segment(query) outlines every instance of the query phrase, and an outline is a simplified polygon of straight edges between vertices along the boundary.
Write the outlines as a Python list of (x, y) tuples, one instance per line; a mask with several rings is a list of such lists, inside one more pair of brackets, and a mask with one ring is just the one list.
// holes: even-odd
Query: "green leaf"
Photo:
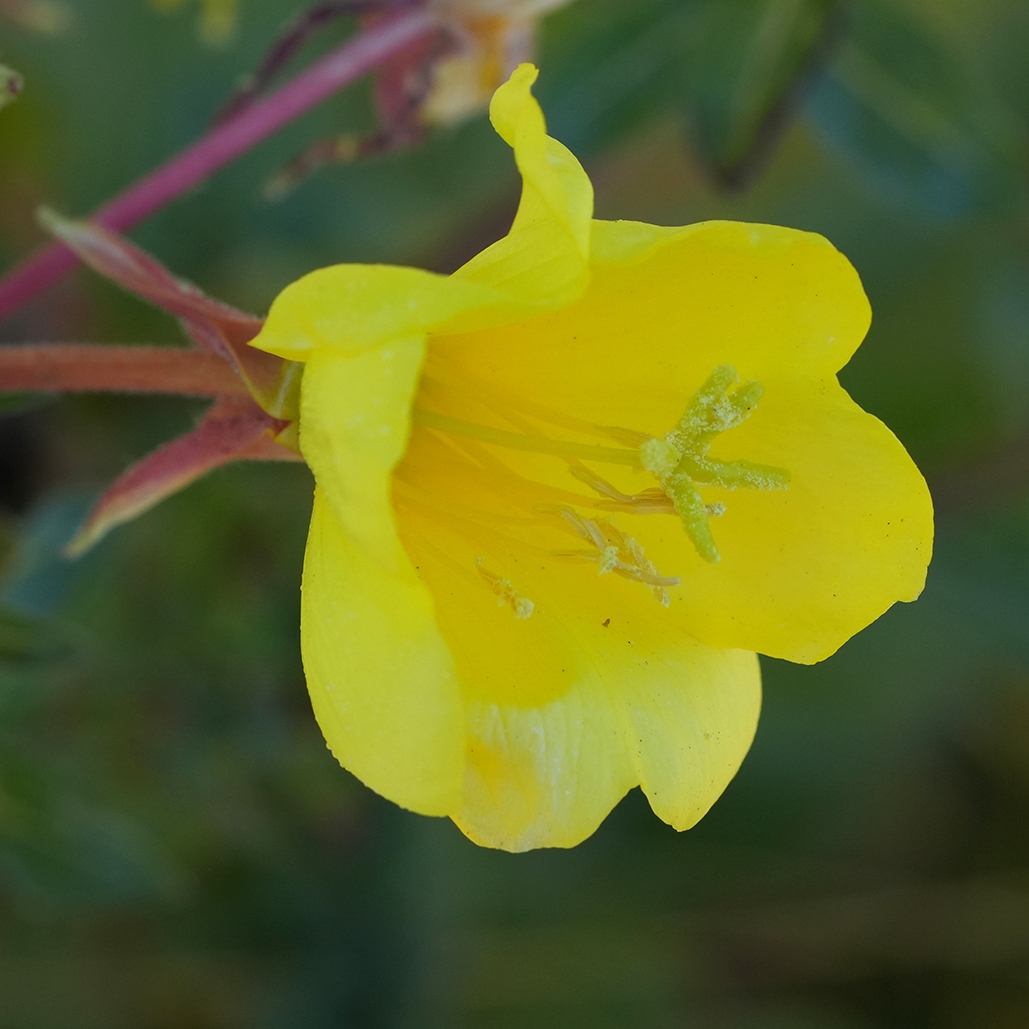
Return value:
[(683, 61), (680, 105), (685, 117), (694, 152), (722, 183), (737, 185), (747, 178), (775, 141), (792, 114), (804, 83), (816, 68), (837, 32), (839, 5), (831, 0), (743, 0), (731, 4), (708, 0), (697, 5), (699, 22)]
[(27, 615), (5, 606), (0, 606), (0, 662), (31, 662), (55, 660), (69, 655), (73, 648), (65, 633), (50, 620)]
[(0, 416), (16, 415), (40, 406), (48, 402), (51, 398), (44, 394), (24, 392), (20, 393), (0, 393)]
[(1008, 117), (996, 98), (984, 96), (966, 74), (957, 55), (950, 52), (928, 29), (893, 3), (869, 2), (856, 7), (851, 30), (809, 106), (815, 125), (830, 145), (865, 177), (878, 194), (894, 202), (939, 217), (952, 217), (1007, 203), (1013, 198), (1015, 178), (1021, 174), (1023, 140), (1013, 117)]
[(546, 112), (550, 132), (579, 154), (592, 152), (629, 133), (661, 111), (668, 109), (670, 88), (687, 52), (690, 37), (695, 33), (696, 3), (665, 0), (636, 0), (630, 5), (621, 0), (595, 0), (587, 4), (572, 4), (544, 22), (544, 46), (538, 61), (544, 70), (538, 92)]
[[(610, 0), (597, 0), (589, 5), (574, 5), (547, 24), (548, 47), (542, 58), (543, 68), (560, 67), (560, 78), (553, 88), (545, 81), (540, 86), (552, 131), (578, 153), (589, 152), (626, 134), (669, 109), (678, 109), (686, 122), (693, 151), (716, 179), (729, 185), (740, 182), (768, 150), (793, 111), (795, 101), (833, 33), (839, 5), (833, 0), (716, 0), (640, 0), (632, 5)], [(555, 62), (549, 62), (550, 50), (557, 51)]]

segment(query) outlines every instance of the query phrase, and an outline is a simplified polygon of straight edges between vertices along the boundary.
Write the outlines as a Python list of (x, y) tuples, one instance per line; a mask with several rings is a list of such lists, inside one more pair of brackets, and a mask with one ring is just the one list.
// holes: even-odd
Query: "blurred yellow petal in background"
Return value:
[(534, 59), (536, 24), (545, 14), (568, 4), (572, 0), (435, 0), (434, 7), (450, 27), (456, 42), (455, 52), (440, 62), (434, 70), (432, 88), (421, 108), (421, 117), (429, 124), (455, 124), (476, 113), (486, 106), (494, 92), (512, 73), (519, 64)]

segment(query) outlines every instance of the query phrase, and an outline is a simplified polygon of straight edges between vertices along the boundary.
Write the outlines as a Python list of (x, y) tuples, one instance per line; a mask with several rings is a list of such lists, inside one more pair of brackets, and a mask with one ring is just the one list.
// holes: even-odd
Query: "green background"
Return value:
[[(84, 397), (8, 403), (0, 428), (3, 570), (0, 617), (0, 1029), (488, 1029), (880, 1029), (1029, 1026), (1029, 238), (1029, 6), (1018, 0), (577, 0), (544, 22), (538, 91), (554, 134), (577, 151), (596, 184), (598, 215), (673, 224), (726, 216), (822, 231), (856, 264), (876, 312), (870, 336), (841, 378), (857, 400), (895, 430), (928, 476), (938, 505), (938, 547), (923, 598), (895, 608), (823, 664), (806, 668), (764, 659), (766, 702), (755, 747), (721, 801), (697, 828), (680, 836), (655, 819), (637, 791), (578, 849), (515, 856), (476, 849), (449, 822), (411, 816), (368, 792), (332, 760), (311, 717), (298, 656), (298, 582), (312, 483), (302, 466), (231, 466), (194, 485), (69, 564), (58, 553), (93, 498), (129, 462), (193, 423), (201, 408), (188, 400)], [(449, 270), (506, 230), (519, 189), (509, 152), (481, 118), (436, 134), (416, 150), (318, 173), (277, 205), (261, 200), (261, 183), (318, 136), (373, 127), (367, 83), (322, 106), (132, 234), (134, 239), (209, 292), (259, 313), (287, 281), (330, 261), (386, 261)], [(0, 19), (0, 60), (25, 73), (26, 93), (0, 114), (0, 264), (10, 264), (42, 238), (31, 213), (42, 202), (82, 215), (193, 138), (299, 5), (281, 0), (243, 0), (238, 36), (223, 50), (205, 48), (195, 34), (195, 5), (162, 17), (140, 0), (77, 0), (71, 27), (59, 37), (34, 36)], [(82, 271), (0, 328), (2, 341), (180, 342), (173, 320)], [(296, 67), (352, 29), (342, 22), (305, 51)]]

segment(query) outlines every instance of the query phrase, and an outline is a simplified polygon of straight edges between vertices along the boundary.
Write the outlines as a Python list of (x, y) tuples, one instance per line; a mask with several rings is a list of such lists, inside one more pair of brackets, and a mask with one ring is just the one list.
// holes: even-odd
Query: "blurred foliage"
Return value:
[[(1026, 182), (1029, 129), (1029, 8), (1020, 0), (577, 0), (544, 23), (540, 92), (553, 132), (584, 157), (597, 186), (598, 214), (676, 224), (717, 216), (782, 223), (823, 232), (855, 262), (872, 300), (876, 324), (842, 379), (859, 402), (888, 421), (929, 474), (941, 510), (938, 550), (923, 599), (897, 607), (827, 662), (809, 669), (766, 660), (766, 709), (755, 747), (737, 780), (702, 825), (681, 837), (656, 820), (636, 793), (578, 850), (513, 856), (474, 849), (450, 824), (402, 813), (356, 784), (330, 757), (309, 712), (297, 650), (299, 572), (312, 484), (302, 467), (236, 466), (217, 472), (70, 564), (59, 553), (95, 493), (128, 462), (191, 423), (198, 405), (173, 399), (23, 398), (0, 412), (0, 804), (0, 1028), (5, 1029), (336, 1029), (340, 1027), (824, 1029), (1019, 1029), (1029, 1023), (1029, 291)], [(404, 153), (319, 173), (278, 206), (258, 199), (268, 175), (319, 135), (372, 127), (366, 83), (327, 103), (138, 230), (137, 240), (212, 293), (259, 312), (286, 281), (331, 260), (389, 260), (448, 270), (504, 231), (518, 193), (509, 155), (481, 118)], [(31, 213), (41, 200), (80, 215), (193, 138), (299, 5), (283, 0), (243, 3), (233, 46), (211, 51), (195, 38), (195, 4), (163, 17), (140, 0), (69, 0), (75, 18), (64, 35), (42, 38), (0, 22), (0, 59), (24, 71), (28, 89), (0, 115), (0, 261), (11, 262), (41, 237)], [(83, 272), (2, 327), (3, 338), (174, 342), (173, 323)], [(343, 24), (309, 47), (302, 60), (343, 38)]]

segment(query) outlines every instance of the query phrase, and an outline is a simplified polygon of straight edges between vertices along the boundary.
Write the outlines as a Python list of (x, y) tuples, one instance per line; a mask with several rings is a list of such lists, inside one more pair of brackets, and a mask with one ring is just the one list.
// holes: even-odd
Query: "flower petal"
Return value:
[(627, 697), (634, 736), (638, 744), (639, 768), (642, 788), (656, 814), (679, 831), (691, 828), (704, 816), (736, 774), (755, 736), (761, 704), (761, 677), (757, 654), (739, 650), (723, 651), (683, 643), (664, 657), (663, 668), (648, 681), (638, 681)]
[[(807, 663), (825, 657), (897, 601), (913, 599), (921, 588), (932, 545), (931, 505), (924, 480), (901, 446), (881, 423), (860, 411), (835, 382), (834, 374), (860, 342), (868, 326), (869, 307), (854, 269), (829, 243), (813, 234), (768, 226), (710, 223), (673, 230), (615, 222), (596, 231), (600, 256), (590, 288), (580, 301), (564, 310), (482, 333), (432, 339), (433, 353), (446, 361), (448, 374), (526, 401), (595, 426), (620, 426), (660, 436), (677, 423), (689, 399), (718, 365), (732, 364), (744, 379), (760, 379), (766, 390), (753, 416), (714, 442), (711, 455), (727, 460), (742, 458), (787, 469), (793, 478), (784, 492), (701, 490), (705, 501), (724, 500), (728, 512), (711, 527), (723, 559), (711, 566), (699, 558), (674, 516), (618, 516), (622, 529), (638, 537), (663, 573), (682, 577), (683, 586), (672, 592), (672, 609), (686, 612), (685, 630), (710, 645), (753, 650)], [(507, 453), (503, 459), (527, 476), (565, 490), (574, 485), (563, 463)], [(627, 495), (656, 484), (644, 473), (597, 465), (595, 469)]]
[[(891, 430), (860, 408), (834, 380), (816, 382), (781, 379), (766, 380), (766, 391), (756, 414), (717, 445), (725, 456), (743, 455), (758, 462), (790, 470), (789, 488), (775, 492), (703, 490), (706, 501), (723, 500), (727, 512), (711, 526), (723, 558), (714, 567), (696, 559), (682, 569), (682, 601), (695, 634), (713, 645), (744, 647), (805, 664), (822, 660), (898, 601), (914, 601), (923, 589), (932, 546), (933, 516), (931, 499), (923, 477)], [(663, 553), (655, 540), (653, 553)]]
[(465, 802), (452, 817), (460, 829), (477, 844), (518, 853), (542, 847), (573, 847), (590, 836), (623, 796), (638, 782), (620, 715), (594, 683), (583, 683), (555, 701), (540, 707), (500, 705), (482, 700), (470, 704)]
[(681, 828), (693, 823), (722, 791), (741, 761), (753, 735), (760, 700), (755, 656), (710, 649), (688, 636), (681, 613), (664, 609), (644, 583), (600, 572), (597, 563), (567, 556), (583, 542), (563, 530), (561, 517), (527, 514), (514, 502), (505, 509), (506, 478), (483, 464), (479, 472), (432, 431), (417, 427), (395, 478), (394, 498), (400, 535), (422, 579), (438, 601), (437, 621), (453, 657), (469, 711), (469, 763), (464, 806), (454, 812), (455, 821), (477, 842), (510, 850), (574, 845), (590, 834), (627, 790), (642, 782), (660, 815)]
[(320, 486), (305, 565), (301, 631), (306, 676), (316, 714), (333, 754), (366, 784), (401, 805), (426, 814), (447, 814), (459, 804), (464, 764), (463, 712), (450, 655), (435, 625), (432, 600), (396, 537), (390, 501), (390, 474), (404, 452), (410, 426), (410, 408), (424, 355), (426, 330), (464, 310), (497, 301), (490, 287), (407, 268), (343, 265), (317, 271), (287, 288), (276, 300), (255, 347), (306, 362), (301, 390), (300, 447)]
[[(822, 374), (838, 372), (866, 336), (872, 314), (854, 266), (819, 234), (777, 226), (713, 221), (672, 229), (631, 222), (594, 222), (595, 254), (599, 279), (580, 306), (579, 315), (585, 314), (590, 328), (620, 311), (620, 328), (635, 314), (633, 364), (646, 374), (640, 362), (648, 362), (655, 375), (664, 371), (670, 358), (681, 368), (685, 360), (700, 366), (705, 376), (732, 350), (735, 360), (760, 379), (771, 368), (803, 369)], [(640, 310), (646, 311), (647, 338), (639, 340)], [(617, 327), (605, 335), (613, 344)]]
[(342, 265), (319, 269), (290, 284), (275, 298), (263, 329), (250, 345), (291, 360), (306, 360), (317, 348), (328, 348), (349, 356), (396, 339), (420, 336), (469, 309), (500, 303), (504, 299), (487, 285), (448, 277), (413, 268), (382, 265)]
[(302, 648), (305, 672), (315, 715), (329, 747), (339, 762), (375, 791), (406, 808), (427, 815), (446, 815), (460, 805), (464, 764), (464, 714), (450, 656), (436, 628), (431, 598), (408, 568), (391, 575), (344, 530), (321, 493), (316, 494), (305, 562), (302, 597)]
[(301, 391), (300, 446), (319, 483), (304, 570), (301, 629), (305, 671), (317, 718), (336, 758), (370, 787), (399, 804), (424, 814), (447, 814), (460, 800), (463, 770), (463, 709), (450, 655), (436, 627), (432, 600), (396, 537), (390, 498), (390, 475), (406, 446), (412, 400), (425, 348), (421, 339), (406, 339), (348, 356), (327, 347), (314, 352), (307, 361)]
[(390, 266), (338, 265), (316, 271), (289, 285), (274, 301), (264, 329), (251, 345), (290, 360), (301, 360), (317, 346), (332, 346), (351, 352), (391, 339), (428, 331), (445, 325), (450, 332), (463, 332), (522, 319), (540, 310), (554, 310), (577, 300), (588, 284), (593, 188), (584, 170), (572, 153), (546, 134), (544, 117), (530, 90), (538, 71), (526, 63), (494, 95), (490, 114), (497, 132), (511, 145), (524, 182), (521, 202), (510, 232), (448, 278), (417, 269)]
[(426, 347), (417, 337), (347, 355), (324, 347), (309, 356), (300, 390), (300, 447), (319, 483), (305, 563), (299, 634), (314, 711), (333, 755), (361, 781), (403, 807), (433, 816), (452, 812), (461, 794), (464, 759), (463, 709), (451, 655), (436, 626), (433, 602), (397, 537), (390, 500), (390, 474), (403, 453), (410, 429), (411, 405)]
[[(521, 308), (521, 317), (535, 311), (556, 309), (579, 298), (589, 281), (589, 254), (593, 196), (592, 184), (579, 162), (565, 146), (547, 135), (543, 114), (530, 89), (539, 72), (531, 65), (523, 63), (495, 94), (489, 111), (495, 129), (514, 150), (516, 162), (523, 179), (523, 191), (519, 208), (509, 234), (476, 256), (455, 273), (455, 278), (487, 284), (504, 293), (513, 308)], [(471, 318), (455, 322), (455, 332), (473, 327)], [(510, 309), (503, 316), (506, 321), (513, 317)], [(501, 319), (494, 313), (494, 324)]]
[(760, 708), (760, 676), (756, 654), (708, 648), (686, 637), (659, 651), (641, 651), (631, 658), (613, 648), (594, 651), (595, 672), (557, 700), (537, 708), (478, 701), (471, 706), (465, 804), (453, 821), (477, 844), (513, 851), (574, 846), (589, 837), (628, 789), (640, 783), (656, 814), (679, 830), (690, 828), (709, 810), (736, 773), (752, 741)]
[(458, 336), (433, 335), (432, 349), (452, 354), (467, 375), (595, 423), (623, 425), (660, 436), (681, 418), (686, 402), (717, 365), (733, 363), (742, 376), (764, 381), (784, 371), (823, 379), (843, 366), (863, 339), (870, 321), (870, 308), (856, 273), (845, 257), (819, 235), (772, 226), (710, 221), (672, 231), (620, 221), (598, 231), (604, 263), (595, 264), (590, 288), (576, 304), (529, 320)]
[(657, 246), (678, 236), (691, 227), (668, 227), (627, 220), (609, 221), (595, 219), (592, 224), (590, 260), (594, 265), (609, 264), (623, 264), (644, 258)]

